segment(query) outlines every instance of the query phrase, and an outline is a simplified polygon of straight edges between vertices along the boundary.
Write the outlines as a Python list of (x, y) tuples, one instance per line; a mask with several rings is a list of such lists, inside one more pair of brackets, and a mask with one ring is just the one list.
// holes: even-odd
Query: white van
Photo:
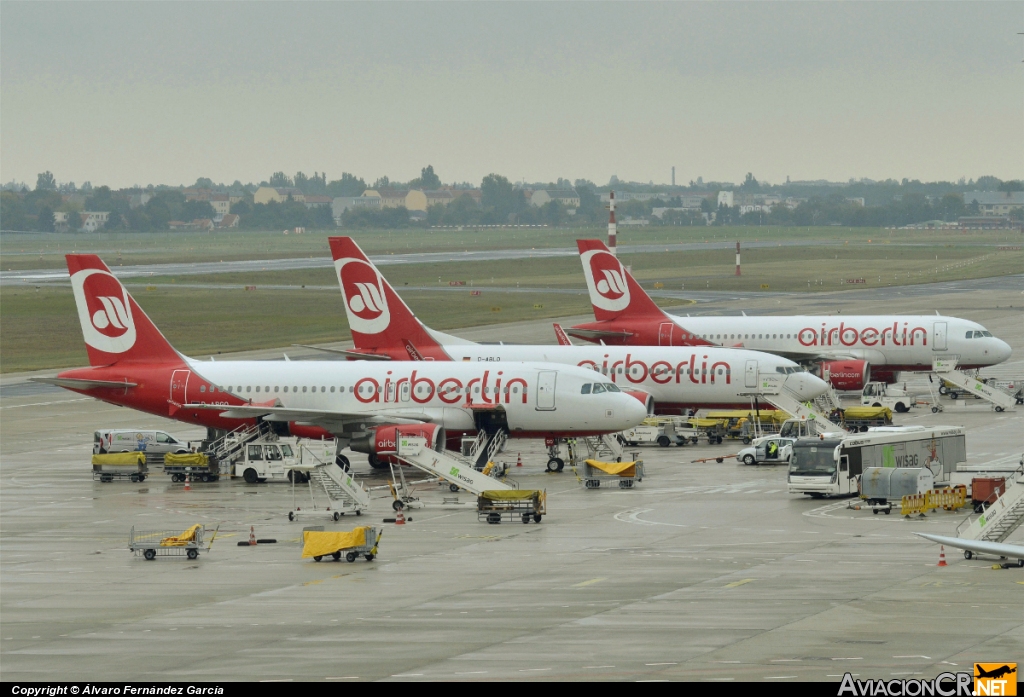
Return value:
[(140, 451), (162, 455), (169, 453), (189, 453), (190, 449), (187, 442), (180, 441), (166, 432), (154, 430), (119, 429), (115, 430), (95, 431), (94, 436), (93, 454), (100, 454), (122, 452)]

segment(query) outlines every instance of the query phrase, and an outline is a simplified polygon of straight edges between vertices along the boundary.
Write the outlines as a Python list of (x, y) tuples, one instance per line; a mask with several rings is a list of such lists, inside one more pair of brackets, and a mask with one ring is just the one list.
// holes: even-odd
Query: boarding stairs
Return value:
[(617, 434), (604, 434), (599, 437), (588, 437), (582, 439), (588, 450), (590, 459), (611, 462), (620, 462), (623, 454), (623, 443), (618, 439)]
[(1008, 538), (1024, 521), (1024, 484), (1021, 480), (1024, 476), (1024, 465), (1006, 477), (1005, 489), (994, 502), (985, 506), (984, 510), (976, 517), (968, 516), (957, 529), (958, 538), (1000, 543)]
[(496, 456), (503, 450), (508, 439), (508, 432), (503, 427), (492, 433), (488, 433), (485, 429), (480, 429), (476, 440), (467, 457), (474, 465), (477, 470), (483, 470), (489, 462), (493, 462)]
[(400, 460), (427, 473), (449, 482), (478, 496), (484, 491), (503, 490), (512, 490), (519, 487), (507, 481), (500, 481), (478, 470), (471, 464), (449, 452), (438, 452), (429, 447), (425, 438), (401, 436), (398, 440), (395, 456)]
[(370, 508), (370, 496), (364, 485), (358, 482), (350, 475), (333, 463), (322, 463), (315, 466), (309, 473), (311, 488), (315, 483), (323, 490), (330, 502), (329, 510), (348, 511), (360, 511)]
[(1018, 400), (1015, 395), (1009, 394), (995, 385), (987, 385), (975, 376), (971, 376), (956, 368), (957, 364), (956, 359), (943, 359), (935, 358), (933, 362), (933, 370), (939, 378), (955, 385), (963, 390), (991, 403), (996, 411), (1014, 410)]
[(764, 401), (789, 414), (795, 419), (803, 421), (813, 421), (816, 425), (819, 432), (830, 432), (835, 431), (837, 427), (825, 416), (820, 413), (809, 403), (801, 402), (797, 396), (784, 386), (785, 375), (771, 373), (758, 375), (758, 385), (755, 391), (740, 393), (745, 396), (752, 396)]
[(843, 409), (841, 399), (830, 383), (826, 382), (827, 389), (825, 393), (815, 398), (814, 403), (817, 411), (823, 414), (831, 414), (835, 409)]
[(258, 438), (268, 436), (272, 431), (272, 426), (265, 422), (259, 422), (251, 426), (241, 426), (229, 432), (222, 437), (211, 442), (207, 445), (204, 452), (213, 460), (219, 463), (230, 463), (242, 456), (242, 449), (248, 443)]

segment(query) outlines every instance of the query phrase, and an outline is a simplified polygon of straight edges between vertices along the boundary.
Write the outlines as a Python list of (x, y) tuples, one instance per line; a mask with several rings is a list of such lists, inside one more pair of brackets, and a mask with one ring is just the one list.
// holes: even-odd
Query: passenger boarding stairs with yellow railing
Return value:
[(480, 429), (476, 439), (466, 456), (472, 462), (477, 470), (483, 470), (489, 462), (493, 462), (498, 454), (503, 450), (508, 438), (508, 431), (502, 428), (491, 434), (484, 429)]
[(766, 401), (781, 410), (788, 413), (795, 419), (803, 421), (813, 421), (816, 425), (819, 432), (825, 433), (835, 431), (836, 427), (828, 418), (817, 411), (812, 403), (801, 402), (798, 396), (785, 386), (786, 375), (772, 373), (762, 374), (757, 375), (757, 387), (742, 393), (740, 395), (754, 397)]
[(1017, 398), (994, 385), (987, 385), (976, 377), (967, 374), (957, 369), (957, 356), (950, 359), (933, 359), (933, 370), (940, 379), (955, 385), (963, 390), (991, 403), (996, 411), (1014, 410), (1017, 403)]
[(987, 504), (982, 512), (975, 517), (969, 515), (957, 529), (957, 538), (1002, 543), (1024, 522), (1024, 480), (1024, 466), (1022, 466), (1006, 477), (1004, 489), (991, 504)]

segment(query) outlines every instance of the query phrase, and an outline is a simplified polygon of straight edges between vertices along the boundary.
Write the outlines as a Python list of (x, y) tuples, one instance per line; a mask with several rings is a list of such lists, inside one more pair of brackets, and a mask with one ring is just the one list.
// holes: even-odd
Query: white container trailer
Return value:
[(852, 434), (846, 437), (830, 435), (798, 439), (793, 445), (788, 481), (790, 493), (809, 495), (816, 498), (857, 494), (859, 478), (866, 467), (904, 468), (923, 467), (931, 471), (936, 485), (947, 484), (958, 465), (966, 462), (966, 445), (963, 427), (943, 426), (934, 427), (912, 426), (871, 428), (867, 433)]

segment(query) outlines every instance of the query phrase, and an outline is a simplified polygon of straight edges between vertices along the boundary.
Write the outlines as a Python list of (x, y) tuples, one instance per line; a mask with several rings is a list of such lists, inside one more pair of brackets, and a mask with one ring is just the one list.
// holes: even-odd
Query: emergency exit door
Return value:
[(672, 341), (673, 329), (675, 325), (672, 323), (661, 323), (659, 329), (659, 346), (672, 346)]
[(746, 388), (757, 388), (757, 383), (758, 365), (756, 360), (747, 360), (745, 366), (745, 379), (744, 384)]
[(555, 410), (555, 390), (557, 375), (557, 371), (540, 371), (538, 374), (538, 384), (536, 410)]
[(170, 402), (181, 405), (187, 404), (187, 384), (190, 374), (190, 370), (175, 370), (172, 374), (170, 386)]
[(943, 351), (947, 350), (947, 322), (934, 322), (933, 324), (932, 351)]

